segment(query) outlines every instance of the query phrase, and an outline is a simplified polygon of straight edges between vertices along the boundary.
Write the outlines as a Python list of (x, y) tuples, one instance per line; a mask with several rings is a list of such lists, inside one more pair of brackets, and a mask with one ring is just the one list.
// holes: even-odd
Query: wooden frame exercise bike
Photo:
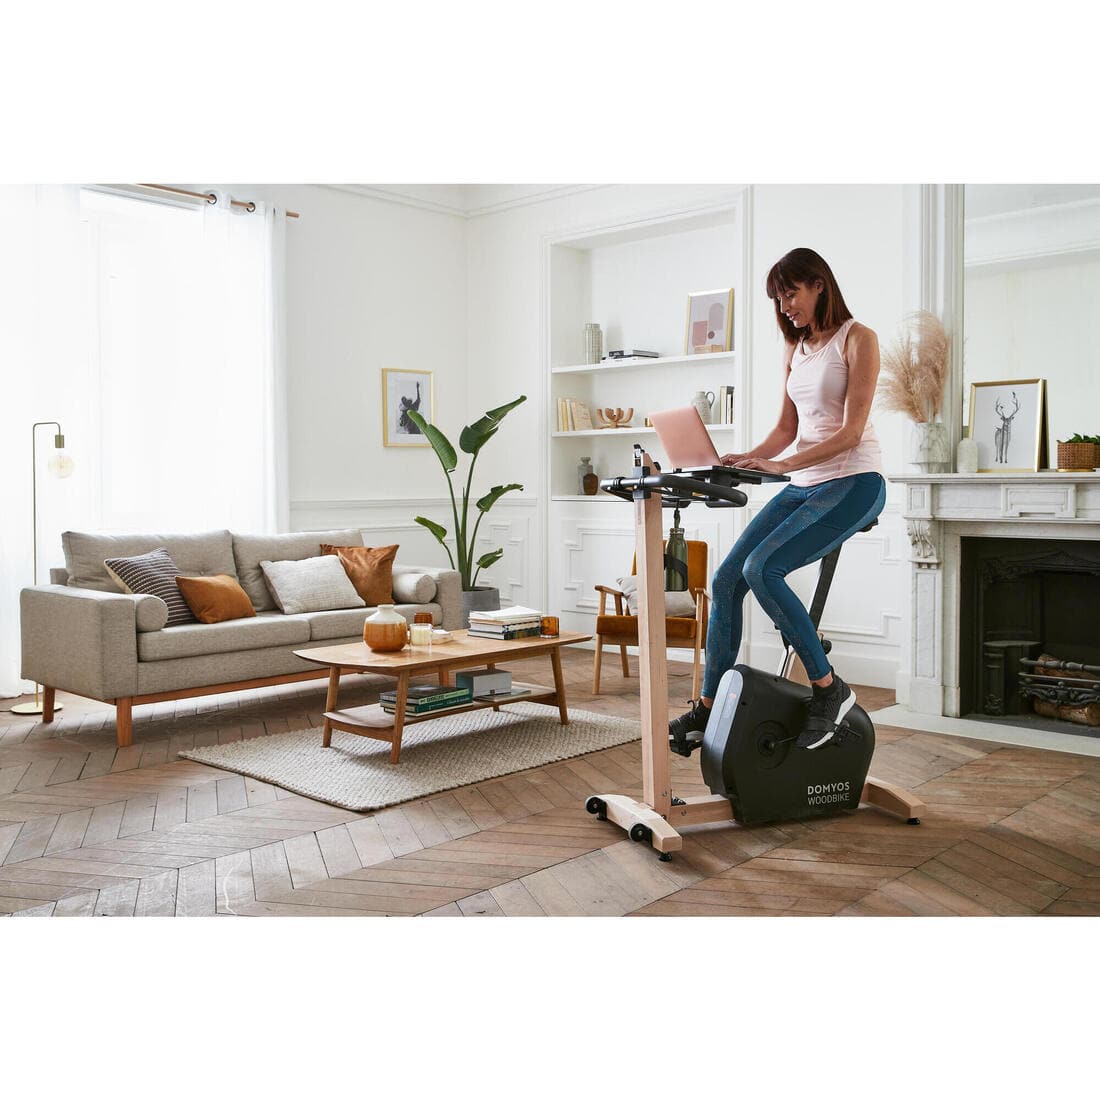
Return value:
[[(664, 605), (664, 572), (661, 507), (684, 507), (695, 501), (710, 507), (741, 507), (749, 498), (737, 485), (787, 479), (732, 467), (716, 467), (661, 473), (641, 446), (635, 444), (635, 467), (631, 478), (618, 477), (600, 483), (603, 490), (634, 502), (639, 604), (639, 673), (641, 700), (643, 795), (641, 801), (617, 794), (592, 795), (586, 802), (587, 811), (621, 826), (633, 840), (650, 843), (664, 861), (683, 846), (680, 828), (698, 824), (739, 820), (730, 798), (720, 794), (683, 799), (673, 798), (668, 737), (668, 692)], [(857, 800), (902, 817), (915, 825), (926, 808), (922, 801), (901, 788), (867, 777)], [(783, 674), (796, 681), (802, 663), (786, 659)], [(816, 757), (825, 750), (816, 750), (809, 756)]]

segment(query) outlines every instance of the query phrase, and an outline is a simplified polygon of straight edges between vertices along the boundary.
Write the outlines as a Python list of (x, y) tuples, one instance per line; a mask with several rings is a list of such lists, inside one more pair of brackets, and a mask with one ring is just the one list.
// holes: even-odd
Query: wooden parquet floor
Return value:
[[(930, 807), (919, 828), (870, 810), (797, 824), (751, 828), (722, 824), (696, 828), (671, 864), (583, 811), (590, 793), (640, 794), (640, 746), (626, 745), (468, 786), (370, 814), (340, 810), (257, 781), (177, 758), (178, 750), (320, 724), (325, 688), (318, 682), (138, 708), (132, 747), (116, 749), (111, 708), (61, 695), (65, 708), (51, 726), (0, 710), (0, 914), (7, 916), (398, 916), (1081, 915), (1100, 915), (1100, 759), (880, 727), (872, 773), (917, 791)], [(563, 660), (571, 707), (638, 717), (637, 671), (626, 682), (608, 661), (603, 696), (590, 696), (591, 653), (567, 650)], [(705, 794), (697, 762), (673, 758), (674, 786), (679, 795)], [(372, 702), (383, 680), (345, 681), (342, 703)], [(690, 678), (669, 668), (673, 712), (690, 696)], [(867, 710), (890, 704), (892, 693), (870, 688), (858, 692)], [(542, 670), (529, 665), (523, 678), (537, 680)]]

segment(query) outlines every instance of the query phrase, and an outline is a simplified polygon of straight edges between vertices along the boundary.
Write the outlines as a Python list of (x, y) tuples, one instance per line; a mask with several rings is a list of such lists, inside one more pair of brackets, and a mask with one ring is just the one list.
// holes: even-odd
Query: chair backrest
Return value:
[[(708, 549), (706, 541), (686, 540), (688, 552), (688, 589), (706, 588), (709, 580), (707, 568), (708, 564)], [(636, 574), (637, 568), (636, 553), (631, 565), (631, 575)], [(662, 551), (666, 548), (667, 542), (662, 541)]]

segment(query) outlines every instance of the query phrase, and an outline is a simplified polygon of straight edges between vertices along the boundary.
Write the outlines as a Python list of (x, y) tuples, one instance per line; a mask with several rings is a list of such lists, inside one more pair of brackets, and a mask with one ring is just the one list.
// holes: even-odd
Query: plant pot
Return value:
[(1057, 446), (1057, 468), (1062, 471), (1092, 471), (1097, 464), (1097, 446), (1092, 443), (1081, 442), (1069, 443), (1058, 441)]
[(946, 429), (941, 421), (914, 422), (910, 443), (910, 461), (923, 473), (940, 473), (949, 471), (952, 457)]
[(469, 612), (474, 611), (492, 611), (500, 609), (499, 589), (487, 586), (479, 586), (472, 590), (463, 590), (462, 595), (463, 619), (463, 627), (469, 628)]

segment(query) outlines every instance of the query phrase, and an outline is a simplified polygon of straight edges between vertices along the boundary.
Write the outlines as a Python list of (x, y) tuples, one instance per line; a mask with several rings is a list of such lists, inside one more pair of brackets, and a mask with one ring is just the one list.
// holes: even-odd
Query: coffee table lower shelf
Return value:
[[(396, 724), (395, 715), (387, 712), (377, 703), (340, 710), (326, 711), (323, 716), (329, 729), (334, 729), (387, 742), (400, 744), (400, 731), (406, 726), (446, 715), (489, 708), (498, 711), (509, 703), (533, 701), (544, 701), (554, 704), (558, 702), (557, 691), (538, 685), (516, 683), (514, 689), (526, 689), (521, 692), (516, 691), (506, 697), (493, 699), (478, 699), (456, 706), (441, 708), (418, 714), (406, 710), (400, 727)], [(562, 724), (568, 724), (568, 719), (563, 717)], [(330, 744), (326, 738), (324, 745)]]

